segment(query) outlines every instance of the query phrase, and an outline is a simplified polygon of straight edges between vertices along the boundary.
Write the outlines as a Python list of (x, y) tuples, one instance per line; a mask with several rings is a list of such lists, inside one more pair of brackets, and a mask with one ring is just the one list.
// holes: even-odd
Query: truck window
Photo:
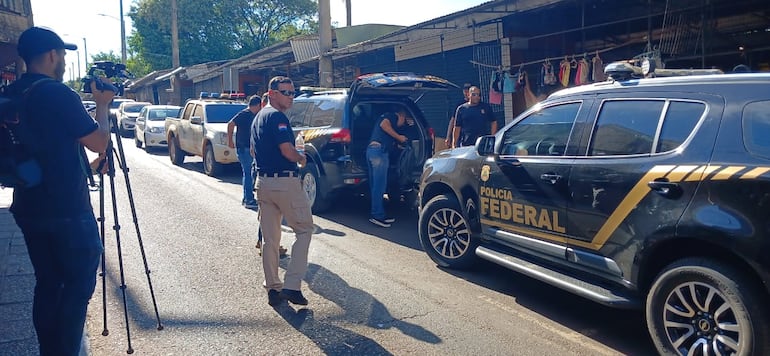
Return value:
[(246, 107), (246, 105), (236, 104), (210, 104), (205, 106), (206, 114), (206, 122), (211, 123), (226, 123), (230, 121), (235, 115)]
[(193, 104), (189, 104), (191, 105), (186, 105), (184, 110), (184, 114), (182, 118), (184, 120), (189, 120), (192, 115), (192, 112), (195, 105)]

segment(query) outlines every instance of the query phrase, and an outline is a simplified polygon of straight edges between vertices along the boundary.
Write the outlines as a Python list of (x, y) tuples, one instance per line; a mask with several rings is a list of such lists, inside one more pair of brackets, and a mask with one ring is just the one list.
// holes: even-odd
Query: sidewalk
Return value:
[[(9, 210), (12, 200), (13, 190), (8, 188), (0, 188), (0, 355), (29, 356), (39, 355), (37, 340), (32, 320), (33, 293), (35, 284), (34, 270), (30, 261), (22, 233), (17, 226)], [(83, 341), (80, 356), (87, 356), (87, 336), (84, 329)]]
[(23, 236), (17, 226), (9, 210), (12, 200), (13, 189), (0, 188), (0, 355), (38, 355), (38, 348), (36, 336), (32, 322), (33, 291), (35, 283), (34, 271), (28, 256)]

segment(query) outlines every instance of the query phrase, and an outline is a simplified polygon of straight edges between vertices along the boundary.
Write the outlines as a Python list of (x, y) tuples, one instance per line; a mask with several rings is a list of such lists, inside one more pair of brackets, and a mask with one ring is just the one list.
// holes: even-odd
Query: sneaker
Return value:
[(308, 300), (302, 295), (301, 291), (292, 290), (286, 289), (282, 289), (279, 295), (282, 299), (285, 299), (294, 304), (301, 305), (308, 305)]
[(395, 223), (396, 219), (392, 217), (386, 217), (383, 221), (390, 224)]
[(381, 227), (386, 227), (386, 228), (391, 226), (391, 224), (384, 220), (378, 219), (373, 217), (369, 219), (369, 223), (370, 222)]
[(287, 248), (280, 246), (279, 249), (279, 258), (283, 259), (284, 258), (288, 257), (287, 251), (288, 252)]
[(246, 202), (248, 203), (244, 203), (243, 206), (248, 209), (254, 209), (258, 208), (258, 206), (257, 202)]
[(282, 301), (283, 298), (281, 296), (279, 291), (272, 289), (271, 288), (268, 292), (268, 304), (271, 306), (275, 307), (279, 305)]

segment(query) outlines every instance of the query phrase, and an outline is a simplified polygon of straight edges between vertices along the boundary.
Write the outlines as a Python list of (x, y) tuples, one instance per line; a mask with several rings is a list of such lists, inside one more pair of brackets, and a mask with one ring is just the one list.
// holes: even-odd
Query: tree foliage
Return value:
[[(204, 5), (198, 0), (177, 0), (180, 65), (185, 66), (219, 60), (233, 59), (271, 45), (297, 34), (316, 32), (317, 27), (317, 4), (315, 0), (226, 0), (210, 1)], [(135, 55), (131, 58), (140, 72), (171, 68), (171, 12), (169, 0), (136, 0), (129, 13), (134, 27), (133, 35), (128, 39), (129, 50)]]

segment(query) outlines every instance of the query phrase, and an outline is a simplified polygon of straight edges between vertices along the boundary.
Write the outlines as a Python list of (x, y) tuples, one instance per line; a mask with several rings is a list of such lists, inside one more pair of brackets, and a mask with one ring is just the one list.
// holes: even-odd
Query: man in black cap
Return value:
[(20, 34), (17, 49), (27, 68), (27, 72), (16, 82), (11, 85), (23, 89), (37, 83), (27, 94), (24, 104), (25, 114), (22, 118), (31, 133), (36, 158), (42, 169), (42, 182), (32, 187), (14, 188), (11, 211), (24, 236), (36, 278), (33, 307), (33, 322), (37, 333), (40, 355), (75, 355), (79, 353), (88, 302), (95, 288), (97, 267), (103, 250), (87, 187), (88, 162), (84, 162), (81, 145), (103, 156), (109, 141), (108, 107), (114, 92), (98, 90), (94, 81), (91, 86), (96, 107), (95, 119), (86, 112), (77, 93), (62, 83), (65, 67), (65, 50), (76, 50), (76, 45), (64, 43), (60, 37), (48, 29), (33, 27)]
[(468, 102), (469, 100), (469, 90), (473, 85), (469, 83), (465, 83), (462, 90), (464, 99), (452, 108), (452, 116), (450, 119), (445, 140), (445, 144), (447, 148), (452, 148), (454, 143), (454, 135), (453, 135), (455, 124), (456, 119), (455, 114), (458, 107)]

